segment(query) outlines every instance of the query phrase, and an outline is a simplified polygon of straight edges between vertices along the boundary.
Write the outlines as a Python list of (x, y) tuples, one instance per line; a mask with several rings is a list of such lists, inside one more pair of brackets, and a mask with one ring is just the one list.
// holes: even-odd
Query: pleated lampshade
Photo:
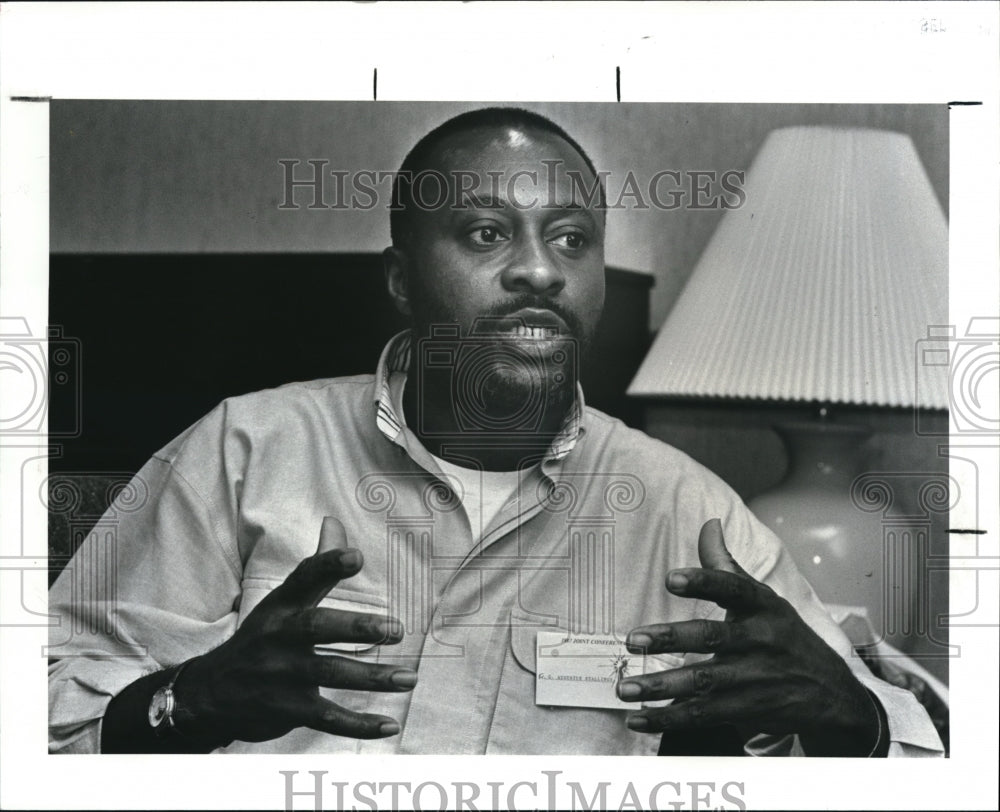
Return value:
[(909, 136), (889, 131), (824, 127), (792, 127), (771, 132), (747, 174), (744, 206), (726, 212), (627, 392), (638, 397), (703, 397), (941, 409), (949, 407), (946, 377), (917, 374), (917, 341), (927, 338), (929, 327), (948, 323), (947, 284), (948, 237), (945, 217)]

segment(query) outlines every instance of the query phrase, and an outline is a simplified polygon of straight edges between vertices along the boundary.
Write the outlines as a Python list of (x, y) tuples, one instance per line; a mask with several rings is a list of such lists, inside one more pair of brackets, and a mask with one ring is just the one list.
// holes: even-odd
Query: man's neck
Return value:
[(528, 468), (541, 462), (547, 454), (554, 440), (562, 430), (574, 403), (569, 397), (548, 399), (528, 415), (523, 423), (490, 430), (481, 424), (471, 429), (461, 423), (450, 389), (415, 386), (412, 365), (407, 384), (403, 392), (404, 421), (430, 454), (445, 459), (457, 454), (465, 460), (473, 460), (481, 469), (489, 471), (512, 471)]

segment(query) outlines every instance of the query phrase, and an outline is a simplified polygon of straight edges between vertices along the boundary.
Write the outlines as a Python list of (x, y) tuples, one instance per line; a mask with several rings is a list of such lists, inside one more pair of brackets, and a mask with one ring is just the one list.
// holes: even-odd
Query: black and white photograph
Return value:
[[(5, 659), (3, 712), (10, 714), (12, 674), (34, 699), (5, 724), (3, 747), (30, 725), (30, 757), (51, 775), (108, 774), (107, 786), (77, 803), (232, 808), (717, 808), (863, 806), (989, 807), (982, 767), (996, 751), (996, 503), (998, 337), (996, 257), (975, 253), (998, 227), (969, 156), (997, 102), (977, 92), (871, 94), (718, 92), (659, 88), (652, 46), (637, 33), (634, 51), (608, 61), (597, 47), (581, 87), (600, 71), (602, 93), (553, 91), (559, 53), (477, 96), (419, 85), (440, 54), (402, 83), (408, 59), (372, 57), (347, 75), (354, 92), (179, 92), (49, 92), (5, 83), (2, 103), (45, 135), (44, 162), (4, 168), (4, 269), (24, 263), (3, 298), (4, 593), (5, 638), (24, 637)], [(938, 4), (901, 4), (924, 35), (996, 35), (995, 13), (945, 20)], [(188, 763), (193, 777), (150, 799), (140, 776)], [(979, 764), (968, 788), (922, 794), (901, 775), (949, 780)], [(12, 219), (10, 199), (31, 185), (18, 178), (45, 177)], [(833, 768), (853, 778), (820, 793), (815, 782)], [(31, 142), (7, 126), (6, 154)], [(37, 806), (67, 805), (66, 793), (52, 788)], [(375, 4), (351, 23), (403, 9)], [(43, 240), (15, 227), (33, 213)]]

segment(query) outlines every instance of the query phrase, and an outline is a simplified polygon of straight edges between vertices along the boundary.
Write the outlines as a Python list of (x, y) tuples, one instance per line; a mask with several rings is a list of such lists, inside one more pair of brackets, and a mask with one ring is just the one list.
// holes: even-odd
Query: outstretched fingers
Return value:
[(774, 691), (763, 686), (749, 686), (737, 691), (704, 692), (680, 699), (667, 706), (644, 708), (628, 714), (627, 725), (633, 730), (644, 732), (660, 732), (672, 730), (689, 730), (716, 726), (724, 724), (758, 724), (761, 720), (769, 717), (765, 732), (786, 732), (795, 726), (783, 723), (780, 714), (775, 716), (767, 712), (776, 705), (781, 706), (783, 701)]
[(315, 654), (310, 656), (288, 676), (298, 678), (310, 685), (350, 690), (389, 692), (399, 692), (411, 690), (417, 683), (417, 671), (397, 665), (378, 664), (336, 655), (322, 654)]
[(745, 574), (719, 570), (690, 568), (674, 570), (669, 573), (666, 584), (669, 591), (680, 596), (711, 601), (724, 608), (739, 613), (751, 612), (769, 607), (775, 597), (773, 590)]
[(733, 622), (702, 620), (689, 620), (638, 627), (630, 631), (626, 640), (626, 646), (632, 653), (641, 654), (674, 653), (723, 653), (745, 651), (753, 647), (753, 643), (748, 640), (744, 626)]
[(396, 735), (400, 729), (399, 723), (390, 717), (381, 715), (353, 712), (317, 695), (310, 696), (298, 695), (288, 711), (298, 721), (298, 725), (334, 735), (357, 739), (375, 739)]
[(660, 701), (668, 699), (681, 699), (719, 693), (744, 686), (755, 681), (757, 676), (745, 670), (711, 660), (689, 666), (646, 674), (622, 680), (618, 686), (619, 697), (625, 701)]

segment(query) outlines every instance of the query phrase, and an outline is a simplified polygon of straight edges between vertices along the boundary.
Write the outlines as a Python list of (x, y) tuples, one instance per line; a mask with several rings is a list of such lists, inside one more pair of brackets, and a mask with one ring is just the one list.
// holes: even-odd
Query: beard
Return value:
[[(418, 344), (416, 357), (423, 390), (441, 409), (450, 409), (460, 434), (506, 434), (528, 439), (537, 435), (540, 441), (556, 433), (575, 402), (582, 358), (590, 347), (590, 335), (577, 315), (544, 297), (522, 294), (484, 308), (471, 324), (465, 324), (447, 303), (430, 303), (418, 294), (411, 299)], [(532, 328), (510, 315), (531, 308), (552, 313), (559, 328)]]
[(548, 435), (553, 427), (558, 427), (576, 398), (577, 373), (576, 340), (559, 337), (549, 339), (491, 338), (472, 338), (461, 348), (451, 382), (451, 402), (460, 425), (467, 431), (503, 431), (526, 435), (537, 433)]

